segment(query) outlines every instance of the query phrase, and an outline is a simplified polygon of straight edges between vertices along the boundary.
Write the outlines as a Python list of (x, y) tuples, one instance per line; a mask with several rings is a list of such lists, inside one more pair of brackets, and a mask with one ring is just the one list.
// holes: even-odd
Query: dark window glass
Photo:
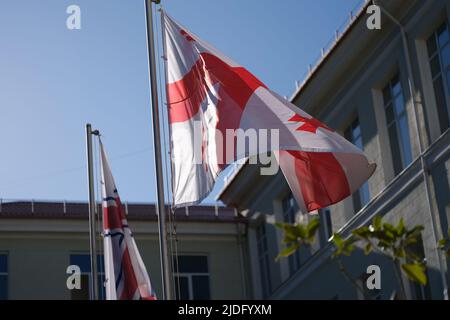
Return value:
[[(297, 202), (291, 192), (283, 201), (283, 214), (284, 222), (289, 223), (295, 223), (295, 219), (297, 212), (298, 214), (299, 208)], [(294, 254), (288, 257), (289, 269), (291, 275), (300, 268), (300, 253), (298, 249)]]
[(432, 75), (435, 96), (441, 132), (444, 132), (450, 125), (449, 97), (450, 89), (450, 42), (448, 24), (445, 22), (431, 35), (427, 41), (427, 45), (430, 62), (430, 67)]
[(319, 229), (320, 243), (322, 247), (326, 245), (328, 242), (333, 233), (332, 223), (331, 216), (329, 208), (323, 208), (319, 210), (320, 227)]
[(393, 108), (394, 110), (392, 103), (390, 103), (386, 108), (386, 116), (387, 124), (388, 126), (392, 124), (395, 120), (395, 118)]
[[(91, 272), (90, 261), (90, 255), (88, 254), (74, 254), (70, 255), (70, 264), (79, 266), (81, 270), (81, 272)], [(103, 267), (104, 264), (103, 255), (97, 255), (97, 271), (99, 272), (103, 272), (104, 268)]]
[(5, 254), (0, 254), (0, 273), (6, 273), (8, 272), (7, 263), (7, 255)]
[(208, 273), (208, 268), (207, 257), (205, 256), (191, 256), (185, 255), (187, 256), (179, 256), (178, 259), (178, 272), (183, 273)]
[(440, 73), (441, 69), (439, 58), (439, 57), (437, 54), (435, 57), (430, 60), (430, 64), (432, 76), (433, 78)]
[(6, 275), (0, 275), (0, 300), (4, 300), (8, 299), (8, 276)]
[(449, 66), (450, 62), (450, 44), (447, 44), (442, 50), (441, 48), (441, 53), (442, 65), (444, 68), (444, 69)]
[[(424, 286), (422, 286), (416, 283), (411, 281), (412, 286), (414, 290), (415, 295), (415, 299), (420, 300), (428, 300), (432, 298), (431, 293), (431, 289), (429, 283), (429, 282)], [(417, 243), (411, 244), (408, 248), (413, 254), (423, 259), (425, 258), (425, 254), (422, 237), (419, 237), (419, 239)], [(425, 272), (428, 279), (429, 279), (429, 275), (428, 268)]]
[(209, 300), (210, 298), (209, 277), (210, 276), (200, 275), (196, 275), (192, 277), (193, 285), (193, 291), (194, 299), (197, 300)]
[(434, 33), (427, 41), (427, 46), (428, 52), (430, 56), (434, 54), (436, 52), (437, 48), (436, 41)]
[(176, 277), (176, 294), (178, 299), (183, 300), (188, 300), (190, 299), (189, 288), (189, 278), (186, 276), (180, 276)]
[[(395, 174), (397, 174), (403, 170), (412, 160), (411, 148), (407, 116), (401, 83), (398, 74), (384, 87), (383, 92), (390, 91), (390, 100), (384, 100), (387, 129), (388, 127), (389, 138)], [(382, 96), (386, 96), (385, 92)]]
[(437, 33), (438, 43), (440, 47), (444, 46), (449, 40), (449, 36), (447, 24), (445, 23), (438, 28)]
[[(81, 270), (81, 289), (75, 289), (71, 290), (71, 299), (76, 300), (89, 300), (91, 280), (92, 274), (91, 276), (90, 255), (88, 254), (70, 254), (70, 264), (79, 266)], [(105, 282), (104, 269), (104, 258), (102, 254), (97, 255), (97, 268), (98, 296), (100, 300), (106, 299), (106, 294), (104, 282)]]
[[(363, 150), (364, 148), (361, 131), (361, 127), (358, 119), (355, 119), (345, 133), (345, 138), (351, 142), (360, 149)], [(370, 199), (369, 187), (366, 181), (352, 196), (353, 204), (355, 213), (359, 211)], [(392, 105), (386, 109), (391, 111), (393, 119), (394, 117), (392, 109)], [(390, 97), (392, 95), (386, 94)]]
[(389, 138), (392, 152), (392, 156), (394, 167), (394, 171), (395, 173), (399, 173), (403, 168), (400, 151), (400, 148), (397, 135), (397, 131), (395, 126), (392, 126), (388, 129), (389, 133)]
[(449, 119), (447, 113), (446, 100), (444, 88), (442, 82), (442, 77), (440, 76), (434, 81), (434, 85), (435, 97), (438, 110), (439, 123), (441, 128), (448, 128), (449, 124)]
[(271, 294), (272, 290), (271, 278), (269, 258), (266, 234), (265, 221), (256, 229), (258, 253), (258, 259), (260, 272), (262, 289), (263, 297), (266, 298)]
[(5, 254), (0, 254), (0, 300), (4, 300), (8, 299), (8, 260), (7, 262), (8, 256)]
[(80, 281), (80, 285), (81, 285), (80, 289), (74, 289), (70, 291), (72, 301), (73, 300), (89, 300), (89, 291), (90, 293), (89, 280), (90, 276), (87, 274), (81, 274)]
[(177, 260), (174, 256), (174, 263), (177, 283), (175, 284), (176, 288), (177, 296), (180, 299), (201, 300), (210, 299), (210, 289), (208, 269), (208, 261), (207, 256), (201, 255), (180, 255)]

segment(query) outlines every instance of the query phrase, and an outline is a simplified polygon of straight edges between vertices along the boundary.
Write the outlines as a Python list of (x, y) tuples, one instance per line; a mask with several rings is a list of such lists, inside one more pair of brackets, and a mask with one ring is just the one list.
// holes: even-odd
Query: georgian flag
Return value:
[(106, 298), (109, 300), (135, 300), (139, 299), (152, 300), (156, 300), (156, 296), (152, 288), (150, 280), (144, 264), (142, 260), (127, 221), (114, 181), (106, 155), (102, 143), (100, 142), (101, 155), (102, 187), (103, 226), (104, 232), (104, 253), (105, 275)]
[[(229, 164), (239, 159), (269, 152), (275, 152), (283, 172), (301, 208), (305, 212), (328, 206), (343, 199), (359, 188), (372, 174), (377, 165), (369, 163), (363, 152), (350, 143), (339, 134), (269, 89), (251, 73), (184, 28), (162, 11), (166, 65), (166, 86), (171, 134), (173, 177), (173, 193), (175, 206), (184, 206), (200, 202), (210, 192), (219, 173)], [(278, 147), (269, 143), (259, 143), (259, 148), (249, 148), (243, 153), (236, 148), (236, 141), (224, 139), (229, 129), (255, 130), (259, 132), (263, 130), (278, 129), (279, 139)]]

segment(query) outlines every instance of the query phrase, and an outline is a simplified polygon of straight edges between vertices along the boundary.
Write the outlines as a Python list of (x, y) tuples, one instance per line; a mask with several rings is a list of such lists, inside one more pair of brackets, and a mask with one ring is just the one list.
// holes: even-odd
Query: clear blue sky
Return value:
[[(89, 121), (102, 132), (119, 192), (124, 201), (154, 201), (155, 197), (152, 132), (150, 125), (150, 97), (148, 76), (144, 5), (143, 0), (22, 0), (1, 0), (0, 5), (0, 136), (1, 145), (0, 166), (0, 199), (30, 199), (87, 200), (84, 125)], [(307, 67), (319, 54), (321, 49), (360, 0), (285, 0), (281, 1), (257, 0), (162, 0), (166, 11), (192, 31), (247, 68), (272, 89), (282, 95), (291, 95), (294, 89), (294, 81), (301, 79)], [(66, 29), (66, 7), (74, 3), (81, 7), (82, 30), (71, 30)]]

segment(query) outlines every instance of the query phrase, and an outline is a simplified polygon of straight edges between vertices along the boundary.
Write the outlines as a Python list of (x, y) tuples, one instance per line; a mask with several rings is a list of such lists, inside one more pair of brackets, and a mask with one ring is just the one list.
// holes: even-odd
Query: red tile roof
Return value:
[[(88, 204), (81, 202), (63, 202), (41, 201), (11, 201), (0, 203), (0, 219), (88, 219)], [(236, 216), (234, 209), (225, 207), (206, 206), (199, 205), (195, 206), (190, 206), (187, 211), (185, 208), (175, 209), (175, 221), (208, 222), (227, 222), (229, 223), (246, 222), (245, 218), (241, 216)], [(129, 204), (124, 204), (124, 210), (127, 212), (129, 220), (144, 220), (157, 221), (156, 207), (154, 204), (136, 203)], [(100, 204), (98, 207), (101, 210)]]

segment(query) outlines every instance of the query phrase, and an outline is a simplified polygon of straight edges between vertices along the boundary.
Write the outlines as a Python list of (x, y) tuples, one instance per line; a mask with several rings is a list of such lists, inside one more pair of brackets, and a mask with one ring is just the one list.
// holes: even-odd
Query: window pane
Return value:
[(391, 99), (391, 90), (390, 85), (387, 85), (383, 90), (383, 99), (385, 106)]
[(442, 77), (438, 77), (434, 82), (434, 86), (436, 102), (438, 111), (439, 120), (441, 131), (442, 132), (444, 132), (449, 126), (449, 116), (446, 103), (445, 96), (444, 87), (442, 81)]
[(209, 278), (208, 276), (192, 276), (193, 292), (194, 297), (192, 297), (196, 300), (206, 300), (210, 299)]
[(0, 255), (0, 273), (5, 272), (5, 273), (8, 272), (7, 265), (7, 255)]
[(89, 290), (90, 292), (89, 283), (89, 275), (85, 274), (82, 274), (80, 280), (81, 289), (76, 289), (70, 290), (71, 294), (71, 299), (74, 300), (89, 300)]
[(175, 281), (176, 291), (177, 297), (182, 300), (189, 300), (189, 285), (188, 278), (185, 276), (179, 276), (177, 277), (176, 278), (176, 283)]
[(448, 42), (449, 38), (449, 35), (447, 25), (445, 22), (444, 24), (440, 26), (437, 32), (438, 34), (438, 42), (441, 47)]
[[(81, 272), (85, 272), (87, 273), (91, 271), (90, 262), (90, 255), (88, 254), (74, 254), (70, 255), (70, 264), (79, 266), (81, 270)], [(104, 272), (104, 257), (102, 253), (101, 255), (97, 255), (97, 271), (100, 272)]]
[(100, 274), (96, 277), (98, 277), (98, 290), (99, 300), (104, 300), (106, 299), (106, 295), (105, 280), (104, 274)]
[(428, 53), (430, 57), (435, 53), (437, 49), (435, 37), (435, 36), (434, 32), (429, 38), (427, 41), (427, 45)]
[(392, 83), (392, 92), (395, 97), (397, 95), (402, 92), (401, 88), (401, 84), (399, 79), (397, 75), (396, 77)]
[(395, 111), (398, 118), (403, 112), (404, 112), (405, 108), (404, 104), (403, 95), (401, 94), (395, 98)]
[(357, 136), (359, 137), (355, 138), (354, 142), (353, 142), (355, 146), (356, 146), (360, 149), (363, 150), (362, 136), (361, 138), (361, 136)]
[(7, 275), (0, 275), (0, 300), (6, 300), (8, 297), (8, 279)]
[(394, 125), (389, 128), (389, 137), (392, 155), (394, 167), (394, 171), (396, 175), (397, 174), (403, 169), (401, 158), (400, 148), (397, 135), (397, 130), (395, 125)]
[(179, 269), (178, 272), (183, 273), (208, 273), (208, 269), (207, 258), (206, 256), (179, 256), (178, 259), (178, 265)]
[(91, 271), (90, 264), (90, 256), (85, 254), (72, 254), (74, 255), (70, 255), (70, 264), (79, 266), (81, 270), (81, 272), (89, 272)]
[(396, 121), (395, 120), (394, 113), (392, 104), (389, 104), (386, 109), (386, 119), (388, 127), (392, 122)]
[(434, 78), (441, 70), (441, 68), (439, 60), (439, 56), (437, 54), (432, 60), (431, 58), (430, 64), (432, 76)]
[(369, 187), (367, 182), (365, 182), (360, 189), (359, 196), (360, 194), (360, 201), (362, 206), (366, 205), (369, 201), (370, 200)]
[(361, 135), (361, 132), (359, 124), (354, 124), (353, 127), (353, 138), (354, 140), (358, 139)]
[(404, 116), (399, 119), (399, 128), (401, 137), (404, 160), (403, 166), (406, 167), (412, 160), (411, 150), (410, 143), (408, 128), (408, 126), (406, 116)]
[(357, 191), (357, 192), (353, 194), (352, 198), (353, 204), (354, 213), (356, 214), (362, 208), (360, 192), (362, 191), (358, 190)]
[(441, 54), (442, 64), (444, 68), (445, 68), (450, 65), (450, 44), (448, 44), (442, 49)]

